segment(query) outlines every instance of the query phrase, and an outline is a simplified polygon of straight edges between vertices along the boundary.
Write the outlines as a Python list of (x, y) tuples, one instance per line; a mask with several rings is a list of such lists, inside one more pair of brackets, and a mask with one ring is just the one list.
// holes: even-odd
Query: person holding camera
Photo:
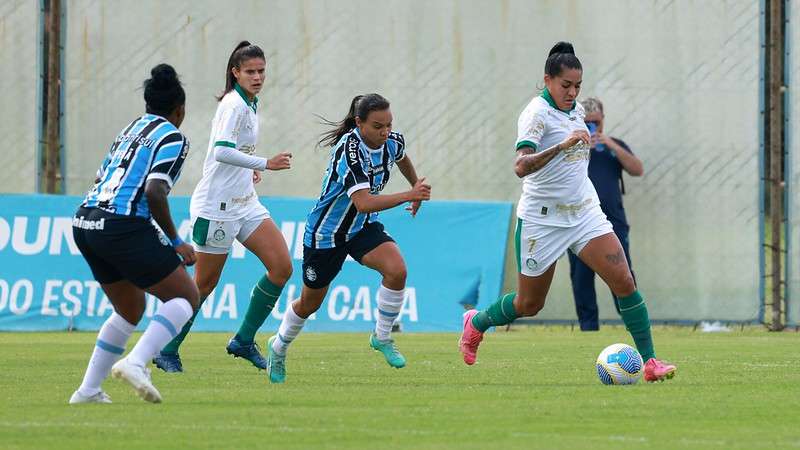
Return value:
[[(613, 230), (622, 245), (628, 266), (632, 268), (629, 250), (629, 225), (627, 221), (622, 198), (624, 192), (623, 171), (634, 177), (642, 176), (644, 172), (642, 161), (633, 153), (625, 142), (618, 138), (609, 136), (604, 133), (604, 112), (602, 102), (594, 96), (581, 102), (586, 112), (585, 121), (591, 137), (591, 150), (588, 173), (598, 195), (601, 209), (613, 226)], [(599, 331), (599, 322), (597, 300), (594, 281), (596, 273), (570, 250), (569, 255), (571, 282), (578, 319), (582, 331)], [(612, 293), (616, 309), (619, 313), (618, 298)]]

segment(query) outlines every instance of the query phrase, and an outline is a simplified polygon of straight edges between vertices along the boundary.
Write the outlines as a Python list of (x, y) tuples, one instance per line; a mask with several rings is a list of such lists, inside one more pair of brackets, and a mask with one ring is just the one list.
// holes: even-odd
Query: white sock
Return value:
[(285, 354), (290, 343), (295, 339), (302, 329), (306, 321), (295, 313), (292, 302), (288, 306), (284, 315), (277, 334), (277, 338), (273, 342), (273, 350), (279, 354)]
[(88, 397), (97, 394), (101, 389), (101, 385), (110, 372), (112, 366), (124, 352), (128, 340), (136, 326), (128, 322), (121, 316), (114, 312), (104, 323), (99, 331), (96, 343), (81, 385), (79, 389), (81, 394)]
[(189, 302), (183, 298), (175, 298), (161, 304), (144, 333), (127, 357), (131, 363), (141, 366), (146, 366), (157, 353), (179, 333), (184, 325), (192, 316), (193, 310)]
[(392, 326), (398, 316), (403, 304), (405, 289), (399, 290), (393, 290), (381, 285), (378, 291), (378, 296), (377, 300), (378, 306), (378, 314), (375, 329), (376, 337), (380, 340), (386, 340), (390, 338)]

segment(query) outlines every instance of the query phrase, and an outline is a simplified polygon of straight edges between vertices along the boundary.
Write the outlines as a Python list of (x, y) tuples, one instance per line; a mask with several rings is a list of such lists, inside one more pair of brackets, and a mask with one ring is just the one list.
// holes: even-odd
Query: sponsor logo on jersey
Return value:
[(80, 217), (73, 217), (72, 222), (73, 227), (82, 229), (95, 231), (96, 230), (104, 230), (104, 223), (105, 217), (98, 220), (87, 220), (82, 216)]
[(135, 143), (141, 146), (148, 147), (152, 148), (154, 142), (151, 138), (146, 138), (139, 134), (131, 135), (118, 136), (115, 141), (119, 143), (126, 142), (130, 142)]
[(188, 138), (184, 137), (185, 143), (181, 154), (181, 158), (185, 159), (187, 157), (190, 147), (190, 142)]
[(166, 235), (161, 232), (157, 232), (159, 240), (163, 247), (164, 246), (171, 246), (171, 242), (169, 240)]
[(350, 160), (351, 164), (356, 164), (358, 161), (358, 157), (357, 153), (358, 149), (358, 141), (354, 139), (350, 139), (348, 143), (348, 157)]

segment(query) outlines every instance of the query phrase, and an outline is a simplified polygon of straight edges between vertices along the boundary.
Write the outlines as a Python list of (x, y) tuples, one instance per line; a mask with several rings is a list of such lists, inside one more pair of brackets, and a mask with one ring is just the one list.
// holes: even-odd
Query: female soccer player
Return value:
[[(213, 119), (209, 145), (201, 179), (192, 195), (190, 209), (193, 225), (192, 239), (197, 255), (195, 278), (200, 294), (200, 304), (216, 287), (234, 239), (240, 242), (261, 260), (268, 272), (257, 281), (252, 289), (249, 306), (239, 330), (226, 346), (227, 353), (248, 360), (259, 369), (266, 369), (266, 361), (256, 347), (254, 336), (269, 315), (292, 272), (291, 259), (283, 236), (258, 198), (254, 186), (261, 178), (260, 172), (268, 169), (277, 171), (290, 168), (291, 153), (280, 153), (271, 159), (255, 156), (259, 125), (257, 114), (258, 94), (262, 89), (265, 78), (266, 61), (262, 49), (243, 40), (236, 47), (229, 58), (226, 74), (226, 84)], [(179, 347), (189, 331), (194, 319), (194, 315), (180, 332), (153, 361), (158, 367), (167, 372), (182, 372), (183, 368), (178, 352)]]
[(655, 356), (646, 304), (636, 287), (620, 243), (600, 207), (598, 197), (587, 173), (590, 151), (588, 130), (584, 122), (584, 108), (576, 101), (582, 83), (582, 67), (571, 44), (559, 41), (551, 50), (545, 64), (544, 91), (530, 102), (519, 118), (515, 172), (523, 181), (523, 191), (517, 207), (516, 249), (519, 274), (517, 293), (506, 294), (484, 311), (470, 310), (464, 314), (463, 331), (459, 346), (466, 364), (474, 365), (478, 347), (486, 330), (492, 326), (505, 325), (522, 316), (534, 316), (543, 308), (558, 258), (569, 248), (608, 284), (613, 293), (618, 296), (621, 316), (645, 362), (645, 380), (654, 381), (672, 377), (676, 370), (675, 366), (662, 363)]
[[(100, 387), (110, 370), (113, 376), (127, 381), (145, 401), (157, 403), (163, 398), (153, 385), (146, 364), (185, 324), (198, 306), (198, 289), (183, 266), (195, 263), (194, 249), (179, 238), (168, 208), (167, 195), (178, 178), (189, 147), (188, 141), (178, 130), (185, 116), (185, 94), (174, 69), (165, 63), (152, 68), (151, 77), (143, 83), (146, 114), (134, 120), (118, 135), (98, 172), (95, 184), (84, 199), (73, 220), (73, 236), (77, 245), (115, 310), (102, 326), (82, 384), (68, 403), (112, 403)], [(128, 339), (141, 318), (145, 307), (145, 292), (152, 294), (163, 302), (142, 336), (128, 355), (114, 364), (124, 352)], [(170, 240), (162, 240), (150, 221), (152, 216)]]
[[(401, 369), (406, 363), (390, 336), (392, 325), (403, 304), (406, 276), (406, 266), (398, 247), (377, 220), (377, 212), (389, 209), (406, 202), (411, 202), (407, 209), (415, 216), (423, 200), (429, 200), (431, 187), (418, 177), (410, 159), (405, 153), (405, 143), (402, 134), (392, 131), (392, 115), (389, 102), (377, 93), (353, 98), (346, 118), (337, 123), (330, 122), (335, 128), (324, 134), (320, 144), (332, 146), (329, 165), (322, 182), (322, 194), (307, 218), (304, 239), (303, 266), (303, 286), (300, 297), (288, 306), (278, 332), (268, 340), (268, 371), (271, 383), (282, 383), (285, 379), (285, 359), (288, 346), (300, 332), (307, 318), (319, 309), (330, 284), (341, 269), (346, 257), (350, 255), (361, 264), (379, 272), (383, 278), (378, 293), (378, 317), (374, 332), (370, 337), (369, 344), (373, 349), (381, 352), (390, 366)], [(398, 194), (379, 195), (389, 179), (390, 172), (395, 163), (413, 188)]]

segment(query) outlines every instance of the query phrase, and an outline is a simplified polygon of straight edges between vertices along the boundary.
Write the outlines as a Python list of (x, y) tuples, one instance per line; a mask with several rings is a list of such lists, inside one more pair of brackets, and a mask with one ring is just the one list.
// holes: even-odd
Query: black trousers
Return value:
[[(581, 331), (594, 331), (599, 330), (599, 323), (597, 297), (595, 287), (595, 272), (570, 251), (568, 252), (571, 282), (576, 311), (580, 325)], [(629, 266), (633, 274), (629, 249), (628, 231), (627, 226), (615, 226), (614, 230), (623, 248)], [(617, 299), (612, 292), (612, 296), (616, 310), (619, 314), (619, 307)]]

